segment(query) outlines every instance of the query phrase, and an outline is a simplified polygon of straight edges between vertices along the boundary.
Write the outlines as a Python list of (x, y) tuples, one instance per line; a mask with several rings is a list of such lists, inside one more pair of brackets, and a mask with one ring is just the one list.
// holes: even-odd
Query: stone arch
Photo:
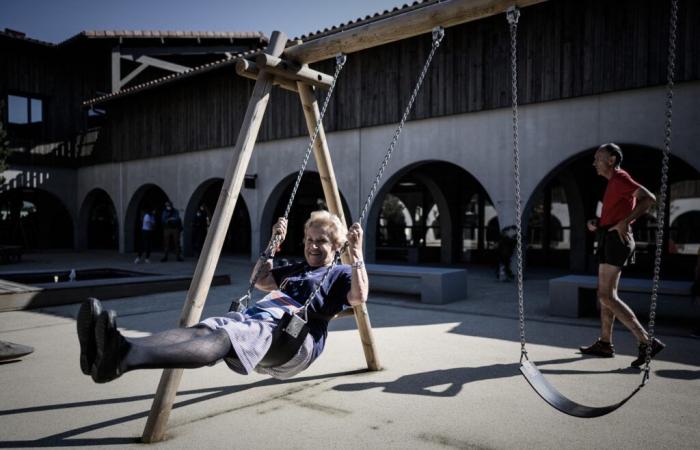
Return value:
[[(592, 166), (592, 160), (597, 147), (581, 150), (551, 169), (536, 186), (524, 207), (523, 224), (528, 224), (533, 213), (542, 203), (548, 189), (559, 184), (565, 193), (569, 210), (570, 244), (566, 257), (550, 257), (546, 259), (533, 257), (532, 251), (528, 252), (529, 264), (542, 265), (554, 265), (565, 268), (567, 264), (572, 272), (595, 272), (598, 261), (593, 254), (594, 236), (585, 230), (585, 221), (596, 216), (596, 206), (601, 200), (607, 183), (605, 179), (597, 175)], [(658, 148), (630, 143), (618, 143), (624, 154), (622, 168), (626, 170), (639, 182), (657, 195), (660, 187), (660, 169), (662, 153)], [(653, 239), (654, 217), (653, 210), (650, 215), (638, 219), (635, 234), (638, 243), (637, 264), (628, 268), (627, 272), (645, 276), (649, 273), (652, 257), (650, 243)], [(672, 155), (670, 161), (669, 186), (680, 180), (700, 180), (700, 173), (680, 157)], [(663, 266), (669, 274), (674, 270), (681, 270), (681, 263), (671, 258)], [(669, 237), (667, 219), (665, 227), (665, 240)], [(666, 243), (664, 253), (669, 253)]]
[(160, 218), (165, 201), (170, 201), (166, 193), (158, 186), (151, 183), (147, 183), (138, 188), (131, 197), (126, 212), (124, 222), (124, 230), (125, 252), (134, 252), (140, 239), (140, 230), (142, 213), (146, 210), (156, 210), (156, 227), (154, 231), (153, 249), (157, 250), (162, 248), (162, 240), (158, 237), (162, 235), (162, 226), (160, 222)]
[[(492, 214), (497, 215), (489, 196), (484, 187), (476, 178), (463, 168), (451, 162), (428, 160), (409, 165), (396, 172), (381, 186), (370, 209), (366, 224), (366, 259), (369, 261), (394, 259), (411, 263), (424, 263), (428, 262), (448, 264), (463, 261), (489, 261), (486, 243), (486, 228), (484, 208), (487, 203), (492, 210)], [(424, 199), (427, 193), (439, 210), (440, 250), (428, 249), (428, 243), (413, 239), (409, 250), (395, 249), (381, 250), (383, 233), (381, 229), (380, 218), (389, 194), (402, 190), (402, 186), (410, 191), (412, 184), (422, 184), (424, 188)], [(477, 217), (477, 224), (468, 224), (470, 218)], [(469, 235), (473, 231), (475, 248), (471, 248), (472, 242)], [(476, 202), (471, 211), (467, 211), (473, 198)], [(398, 254), (392, 259), (391, 251)]]
[[(197, 226), (196, 214), (201, 204), (210, 220), (213, 216), (215, 209), (223, 184), (223, 178), (211, 178), (201, 183), (191, 195), (186, 208), (184, 218), (184, 235), (183, 239), (185, 255), (190, 256), (197, 253), (203, 244), (206, 230)], [(251, 254), (251, 243), (252, 235), (250, 214), (243, 195), (239, 195), (234, 210), (223, 247), (222, 252), (247, 256)]]
[[(303, 248), (301, 244), (303, 236), (303, 226), (311, 211), (319, 209), (326, 209), (325, 200), (321, 182), (318, 172), (308, 171), (303, 177), (290, 212), (287, 238), (280, 252), (281, 256), (301, 257)], [(282, 179), (271, 192), (264, 206), (261, 219), (260, 230), (261, 239), (260, 244), (260, 251), (264, 250), (270, 238), (272, 226), (278, 217), (283, 215), (286, 206), (297, 175), (297, 173), (292, 173)], [(352, 222), (351, 217), (346, 200), (341, 191), (340, 196), (346, 222)]]
[(117, 214), (113, 201), (107, 192), (100, 188), (93, 188), (85, 197), (80, 208), (78, 224), (78, 249), (108, 249), (117, 250), (119, 247), (119, 227)]
[(74, 248), (74, 222), (67, 208), (59, 198), (45, 190), (36, 188), (20, 187), (7, 190), (0, 194), (0, 243), (8, 245), (19, 245), (28, 250), (61, 249)]

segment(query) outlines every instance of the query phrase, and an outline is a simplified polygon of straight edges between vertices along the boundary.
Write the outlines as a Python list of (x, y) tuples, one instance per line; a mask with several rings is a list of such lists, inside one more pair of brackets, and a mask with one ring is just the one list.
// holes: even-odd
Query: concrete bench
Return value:
[[(595, 315), (598, 308), (597, 299), (597, 277), (586, 275), (570, 275), (549, 280), (549, 298), (550, 302), (549, 311), (551, 315), (567, 317), (579, 317), (585, 315)], [(690, 291), (692, 282), (688, 281), (679, 281), (661, 280), (658, 291), (657, 314), (661, 316), (672, 317), (700, 317), (700, 308), (693, 304)], [(623, 277), (620, 282), (618, 290), (619, 296), (637, 313), (641, 315), (648, 315), (651, 296), (652, 280), (628, 278)]]
[(369, 278), (370, 290), (375, 291), (395, 293), (418, 294), (422, 303), (433, 304), (442, 304), (467, 298), (467, 271), (463, 269), (377, 264), (367, 264), (366, 267)]

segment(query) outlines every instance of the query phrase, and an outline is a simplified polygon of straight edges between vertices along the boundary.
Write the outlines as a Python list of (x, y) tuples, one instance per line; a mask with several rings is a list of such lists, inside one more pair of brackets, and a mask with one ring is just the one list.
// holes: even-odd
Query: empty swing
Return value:
[[(562, 412), (575, 417), (588, 418), (599, 417), (617, 410), (642, 389), (649, 382), (652, 345), (647, 346), (645, 362), (641, 383), (628, 395), (619, 402), (605, 406), (595, 407), (583, 405), (569, 399), (556, 389), (543, 375), (533, 361), (529, 360), (526, 349), (523, 280), (522, 230), (521, 226), (522, 216), (521, 205), (518, 138), (517, 57), (517, 26), (520, 13), (517, 8), (511, 6), (506, 13), (510, 31), (512, 102), (513, 152), (516, 222), (517, 287), (521, 352), (520, 357), (520, 371), (531, 386), (548, 404)], [(666, 205), (668, 171), (671, 146), (671, 126), (674, 70), (675, 66), (675, 45), (678, 7), (677, 0), (671, 0), (670, 28), (667, 73), (667, 93), (664, 147), (661, 174), (661, 191), (658, 210), (658, 231), (656, 235), (656, 250), (653, 275), (648, 328), (650, 341), (654, 340), (654, 330), (658, 291)]]

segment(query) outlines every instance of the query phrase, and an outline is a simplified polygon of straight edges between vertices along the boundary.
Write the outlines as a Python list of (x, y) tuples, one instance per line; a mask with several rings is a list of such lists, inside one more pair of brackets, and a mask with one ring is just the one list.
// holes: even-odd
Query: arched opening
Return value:
[(669, 253), (680, 255), (689, 255), (694, 256), (699, 254), (700, 248), (700, 180), (686, 180), (673, 183), (670, 188), (670, 214), (669, 219), (670, 227), (669, 232), (670, 232), (668, 249)]
[(0, 194), (0, 244), (9, 245), (17, 245), (29, 250), (60, 249), (73, 248), (73, 222), (69, 213), (65, 206), (57, 197), (41, 189), (25, 188), (16, 188)]
[[(208, 228), (214, 213), (223, 184), (223, 179), (218, 178), (204, 181), (195, 191), (189, 201), (185, 215), (184, 251), (186, 255), (198, 255), (202, 248)], [(239, 195), (222, 249), (222, 253), (248, 256), (251, 252), (251, 224), (249, 212), (243, 197)]]
[(80, 248), (95, 249), (107, 249), (116, 250), (119, 246), (119, 232), (117, 214), (113, 203), (109, 195), (103, 189), (93, 189), (86, 197), (81, 208), (80, 219), (82, 230), (85, 236)]
[(453, 164), (442, 162), (427, 162), (409, 167), (393, 176), (380, 191), (373, 206), (368, 225), (374, 219), (376, 240), (369, 236), (368, 246), (374, 244), (374, 257), (378, 262), (431, 263), (451, 264), (458, 262), (488, 263), (494, 260), (494, 249), (498, 240), (498, 232), (487, 233), (487, 224), (492, 222), (498, 230), (496, 210), (481, 184), (465, 170)]
[[(287, 236), (279, 253), (281, 257), (303, 258), (303, 238), (304, 234), (303, 227), (312, 212), (318, 210), (328, 210), (324, 195), (320, 178), (317, 172), (307, 172), (302, 179), (289, 214)], [(271, 195), (265, 208), (261, 225), (261, 246), (265, 246), (270, 238), (271, 228), (277, 218), (283, 216), (286, 207), (296, 178), (296, 174), (291, 174), (279, 183)], [(341, 201), (346, 221), (350, 223), (351, 217), (346, 202), (341, 193)]]
[[(600, 216), (603, 195), (607, 186), (607, 180), (595, 173), (592, 163), (596, 147), (583, 151), (557, 167), (542, 181), (529, 201), (525, 211), (524, 220), (528, 225), (526, 240), (528, 261), (531, 265), (564, 267), (576, 272), (596, 273), (595, 236), (585, 230), (585, 220)], [(684, 212), (700, 210), (700, 173), (680, 158), (672, 155), (670, 161), (665, 224), (662, 275), (667, 278), (691, 278), (698, 248), (689, 242), (679, 246), (677, 242), (691, 239), (693, 224), (691, 216), (678, 222)], [(619, 144), (623, 152), (622, 167), (636, 180), (660, 198), (660, 172), (662, 154), (660, 150), (644, 146), (628, 144)], [(656, 245), (657, 211), (653, 206), (649, 213), (637, 219), (633, 226), (633, 230), (636, 243), (635, 264), (625, 267), (625, 273), (632, 276), (651, 277)]]
[[(141, 247), (141, 231), (143, 215), (147, 212), (155, 213), (156, 223), (153, 231), (152, 250), (162, 250), (162, 234), (163, 230), (161, 221), (161, 217), (164, 206), (169, 199), (163, 190), (159, 187), (153, 184), (147, 184), (140, 187), (133, 195), (129, 203), (125, 219), (125, 251), (132, 252)], [(178, 205), (173, 205), (174, 208), (178, 209)]]

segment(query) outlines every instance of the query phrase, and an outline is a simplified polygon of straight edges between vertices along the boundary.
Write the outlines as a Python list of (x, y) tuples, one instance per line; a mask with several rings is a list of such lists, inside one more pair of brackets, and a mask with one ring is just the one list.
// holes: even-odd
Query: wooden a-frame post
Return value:
[[(269, 99), (269, 94), (274, 83), (286, 89), (299, 91), (300, 97), (310, 134), (314, 131), (320, 118), (318, 106), (311, 87), (298, 79), (300, 73), (290, 74), (289, 79), (285, 79), (286, 74), (274, 70), (274, 75), (263, 65), (258, 70), (255, 86), (233, 152), (239, 154), (237, 162), (229, 166), (206, 239), (188, 292), (179, 323), (180, 327), (193, 326), (199, 321), (235, 206)], [(167, 423), (184, 369), (165, 369), (162, 375), (142, 437), (143, 442), (149, 443), (163, 440)], [(342, 206), (325, 135), (321, 126), (314, 147), (314, 151), (327, 203), (331, 212), (336, 214), (345, 222)], [(380, 366), (374, 345), (367, 309), (364, 304), (353, 308), (369, 370), (379, 370)], [(266, 54), (277, 57), (283, 52), (287, 39), (283, 33), (273, 32)], [(343, 262), (349, 263), (345, 255)], [(304, 73), (302, 78), (310, 78)]]
[[(321, 123), (313, 149), (327, 205), (330, 211), (338, 216), (343, 223), (347, 223), (345, 218), (335, 175), (325, 134)], [(353, 307), (355, 317), (359, 332), (368, 369), (374, 371), (381, 369), (374, 343), (373, 336), (366, 304)], [(320, 119), (320, 113), (316, 99), (310, 86), (301, 82), (297, 82), (297, 87), (302, 105), (309, 133), (313, 134)], [(350, 263), (349, 257), (346, 252), (342, 257), (342, 262), (346, 264)]]
[[(238, 159), (235, 165), (233, 159), (227, 171), (212, 220), (187, 296), (178, 326), (185, 327), (192, 326), (199, 321), (235, 206), (251, 156), (252, 152), (269, 99), (273, 77), (263, 69), (258, 75), (234, 149), (234, 154), (238, 153)], [(142, 441), (148, 443), (160, 441), (164, 438), (166, 426), (184, 369), (167, 369), (163, 372), (142, 437)], [(278, 57), (285, 48), (287, 38), (284, 33), (273, 32), (267, 52)]]

